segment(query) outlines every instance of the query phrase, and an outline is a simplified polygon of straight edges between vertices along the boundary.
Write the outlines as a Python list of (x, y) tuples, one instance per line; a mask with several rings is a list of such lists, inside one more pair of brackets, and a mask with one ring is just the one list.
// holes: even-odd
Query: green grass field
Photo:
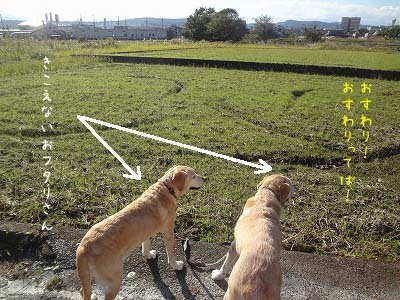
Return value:
[[(118, 64), (67, 56), (78, 51), (65, 49), (51, 50), (41, 43), (41, 53), (50, 52), (53, 115), (49, 118), (56, 129), (47, 137), (39, 129), (44, 120), (42, 113), (43, 75), (40, 69), (28, 72), (23, 63), (21, 69), (8, 57), (2, 57), (6, 69), (13, 64), (17, 73), (3, 73), (0, 103), (0, 206), (2, 218), (38, 224), (46, 219), (49, 224), (87, 228), (123, 207), (138, 196), (174, 164), (190, 165), (210, 180), (201, 190), (189, 193), (179, 200), (176, 229), (178, 236), (211, 241), (228, 241), (232, 239), (234, 225), (247, 198), (255, 194), (255, 185), (262, 179), (262, 175), (254, 175), (252, 168), (94, 125), (95, 130), (134, 168), (141, 165), (143, 177), (140, 182), (123, 179), (124, 168), (92, 135), (76, 118), (78, 114), (131, 128), (253, 162), (261, 158), (271, 164), (274, 172), (288, 175), (297, 186), (299, 192), (287, 205), (281, 217), (285, 249), (397, 261), (400, 253), (399, 184), (398, 169), (400, 158), (400, 111), (400, 86), (394, 81), (367, 80), (373, 87), (369, 115), (373, 120), (368, 160), (362, 158), (361, 126), (355, 124), (354, 133), (357, 148), (351, 172), (357, 179), (352, 188), (349, 203), (344, 202), (345, 188), (339, 184), (339, 176), (349, 174), (343, 159), (348, 153), (340, 118), (347, 112), (341, 103), (343, 82), (351, 82), (358, 88), (364, 80), (341, 77), (184, 67)], [(43, 212), (44, 152), (41, 147), (44, 139), (53, 140), (50, 209), (48, 217)], [(353, 112), (355, 118), (359, 118), (363, 110), (358, 103)], [(140, 51), (156, 47), (139, 44)], [(88, 46), (91, 52), (105, 50)], [(358, 91), (354, 99), (360, 101), (361, 95)], [(21, 56), (31, 51), (23, 48)]]
[(182, 49), (170, 51), (159, 51), (140, 53), (135, 52), (129, 55), (138, 56), (149, 56), (175, 58), (189, 58), (219, 60), (261, 62), (288, 63), (314, 65), (341, 66), (346, 66), (370, 69), (395, 70), (400, 70), (400, 54), (395, 52), (388, 51), (384, 52), (358, 51), (350, 50), (331, 50), (317, 48), (293, 47), (250, 47), (238, 46), (240, 47), (216, 48)]

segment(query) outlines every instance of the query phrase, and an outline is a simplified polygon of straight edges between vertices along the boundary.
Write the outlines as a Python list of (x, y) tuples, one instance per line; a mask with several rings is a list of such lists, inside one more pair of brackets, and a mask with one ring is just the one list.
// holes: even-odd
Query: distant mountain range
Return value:
[(13, 28), (18, 28), (18, 26), (17, 25), (22, 22), (24, 21), (20, 20), (4, 20), (4, 18), (2, 24), (0, 24), (0, 28), (2, 29), (3, 27), (6, 28), (15, 29)]
[[(111, 28), (118, 25), (120, 26), (141, 27), (162, 28), (160, 27), (166, 28), (174, 25), (179, 26), (183, 26), (186, 22), (186, 18), (177, 19), (159, 18), (152, 18), (137, 18), (122, 20), (106, 20), (106, 25), (105, 23), (106, 28)], [(96, 20), (96, 27), (104, 28), (104, 20)], [(78, 22), (76, 21), (63, 21), (59, 24), (65, 25), (69, 25)], [(83, 24), (89, 25), (93, 25), (93, 22), (83, 22)]]
[[(164, 19), (158, 18), (152, 18), (135, 18), (123, 20), (118, 21), (120, 26), (145, 27), (162, 27), (166, 28), (174, 25), (179, 26), (183, 26), (186, 22), (186, 18), (173, 19), (165, 18)], [(287, 20), (283, 22), (277, 22), (276, 25), (280, 25), (286, 29), (300, 29), (306, 27), (311, 28), (315, 25), (320, 29), (326, 28), (329, 29), (336, 29), (340, 27), (340, 23), (338, 22), (305, 21)], [(0, 26), (11, 28), (17, 28), (17, 25), (25, 20), (3, 20), (3, 26), (1, 23)], [(106, 20), (106, 28), (111, 28), (119, 24), (117, 20)], [(104, 28), (104, 21), (100, 20), (96, 20), (96, 27)], [(60, 24), (63, 25), (70, 25), (78, 21), (61, 21)], [(251, 28), (254, 26), (254, 23), (248, 23), (246, 27)], [(83, 24), (89, 25), (93, 25), (93, 22), (83, 22)], [(366, 26), (361, 25), (362, 28)]]
[(331, 22), (311, 21), (305, 21), (289, 20), (285, 20), (287, 21), (275, 23), (277, 24), (275, 25), (279, 25), (287, 29), (298, 29), (308, 27), (306, 28), (311, 28), (315, 26), (320, 29), (326, 28), (329, 29), (337, 29), (341, 26), (339, 22)]
[[(163, 27), (165, 28), (169, 27), (173, 25), (179, 26), (183, 26), (186, 22), (186, 18), (175, 19), (161, 18), (152, 18), (135, 18), (123, 20), (117, 21), (119, 20), (106, 20), (106, 28), (111, 28), (118, 25), (122, 26), (141, 27), (155, 27), (159, 28)], [(13, 29), (18, 28), (17, 24), (18, 25), (26, 20), (13, 20), (9, 19), (5, 20), (3, 16), (3, 24), (0, 24), (1, 28), (2, 27)], [(78, 23), (78, 21), (61, 21), (59, 24), (64, 26)], [(104, 28), (104, 20), (96, 20), (96, 27)], [(93, 22), (83, 22), (83, 24), (88, 25), (93, 25)]]
[[(166, 19), (154, 18), (132, 18), (134, 19), (129, 19), (121, 21), (120, 20), (120, 25), (125, 25), (125, 21), (127, 26), (140, 27), (148, 26), (149, 27), (161, 27), (163, 26), (164, 28), (169, 27), (173, 25), (179, 26), (183, 26), (186, 22), (186, 18), (175, 19), (171, 19), (165, 18)], [(113, 21), (113, 24), (116, 25), (116, 21)]]

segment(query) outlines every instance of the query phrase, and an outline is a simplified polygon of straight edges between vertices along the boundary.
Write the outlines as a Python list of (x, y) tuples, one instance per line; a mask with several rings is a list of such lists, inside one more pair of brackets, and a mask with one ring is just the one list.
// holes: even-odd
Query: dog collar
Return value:
[(280, 198), (277, 194), (272, 188), (268, 187), (263, 187), (260, 189), (266, 189), (272, 192), (273, 192), (273, 193), (276, 197), (279, 202), (280, 200)]
[(175, 194), (175, 192), (173, 188), (168, 186), (164, 184), (165, 186), (173, 197), (176, 198), (177, 198)]

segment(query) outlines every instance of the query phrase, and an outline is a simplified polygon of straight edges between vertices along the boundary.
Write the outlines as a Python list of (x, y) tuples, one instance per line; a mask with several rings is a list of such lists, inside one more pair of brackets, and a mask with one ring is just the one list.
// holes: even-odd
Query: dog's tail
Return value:
[(207, 264), (208, 263), (198, 262), (194, 262), (190, 260), (187, 260), (187, 263), (193, 267), (203, 268), (215, 266), (216, 265), (223, 261), (226, 257), (226, 253), (224, 256), (217, 261), (213, 263)]
[(210, 266), (214, 266), (218, 264), (224, 260), (226, 258), (227, 254), (226, 254), (217, 261), (213, 263), (207, 264), (205, 264), (205, 266), (210, 267)]
[(208, 264), (204, 264), (209, 267), (212, 266), (214, 266), (218, 264), (224, 260), (227, 256), (228, 254), (233, 252), (234, 254), (232, 255), (237, 256), (236, 249), (236, 240), (233, 240), (231, 243), (227, 254), (226, 254), (217, 261), (213, 263)]
[(82, 286), (81, 293), (83, 300), (90, 300), (91, 298), (91, 279), (88, 262), (87, 259), (84, 248), (78, 247), (76, 254), (76, 261), (77, 273)]

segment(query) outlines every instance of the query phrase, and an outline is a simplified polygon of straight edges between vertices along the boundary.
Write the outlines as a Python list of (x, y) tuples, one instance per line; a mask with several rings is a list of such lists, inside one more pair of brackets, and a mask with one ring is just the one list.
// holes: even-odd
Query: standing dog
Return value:
[(237, 222), (234, 232), (235, 239), (232, 243), (228, 252), (225, 260), (221, 268), (212, 272), (212, 278), (216, 280), (220, 280), (224, 278), (228, 270), (233, 266), (224, 300), (237, 300), (241, 299), (252, 300), (280, 299), (280, 294), (282, 279), (280, 261), (281, 239), (281, 233), (280, 216), (282, 207), (286, 200), (291, 197), (294, 191), (294, 187), (289, 179), (281, 175), (266, 176), (259, 184), (257, 192), (255, 196), (247, 200), (243, 211)]
[(177, 198), (190, 189), (198, 189), (204, 184), (205, 179), (195, 173), (193, 169), (185, 166), (176, 166), (167, 171), (165, 175), (143, 193), (140, 197), (118, 212), (92, 227), (83, 238), (77, 250), (76, 255), (77, 272), (82, 286), (82, 296), (84, 300), (91, 300), (91, 275), (93, 275), (97, 283), (104, 288), (105, 300), (111, 300), (115, 298), (120, 288), (123, 272), (123, 261), (135, 247), (142, 244), (142, 255), (148, 259), (155, 258), (156, 250), (150, 250), (150, 237), (159, 232), (163, 232), (168, 258), (168, 263), (176, 270), (182, 270), (184, 262), (176, 260), (174, 252), (174, 229), (176, 214)]

